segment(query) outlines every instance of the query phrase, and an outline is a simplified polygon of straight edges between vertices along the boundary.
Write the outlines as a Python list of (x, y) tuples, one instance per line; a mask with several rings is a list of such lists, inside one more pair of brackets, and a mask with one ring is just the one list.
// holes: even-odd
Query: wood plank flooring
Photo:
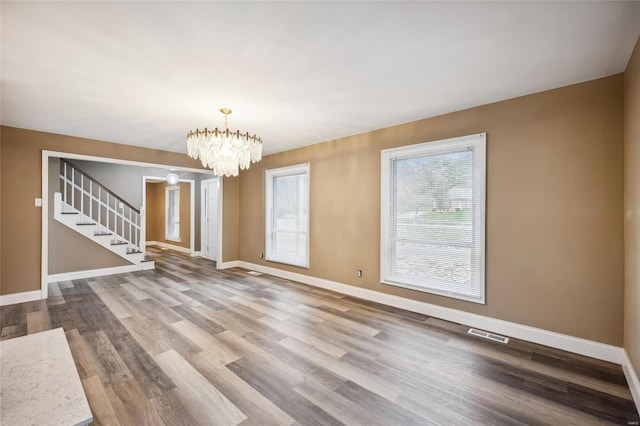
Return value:
[(185, 425), (208, 424), (231, 425), (401, 425), (634, 424), (639, 418), (620, 366), (513, 339), (507, 345), (486, 341), (466, 334), (467, 327), (268, 276), (253, 276), (240, 269), (217, 271), (211, 261), (157, 248), (147, 253), (156, 260), (156, 270), (51, 284), (49, 300), (1, 307), (1, 339), (6, 339), (63, 326), (97, 425)]

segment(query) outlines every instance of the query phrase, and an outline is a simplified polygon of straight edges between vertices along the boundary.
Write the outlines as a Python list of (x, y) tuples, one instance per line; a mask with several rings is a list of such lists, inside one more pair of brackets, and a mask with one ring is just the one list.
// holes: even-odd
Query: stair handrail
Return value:
[(113, 191), (107, 187), (101, 182), (92, 176), (83, 169), (78, 167), (73, 163), (67, 160), (61, 158), (60, 161), (63, 163), (68, 165), (82, 174), (89, 179), (94, 181), (97, 184), (102, 187), (102, 189), (118, 200), (122, 202), (126, 205), (132, 210), (139, 214), (140, 214), (140, 210), (136, 208), (129, 203)]
[[(103, 228), (112, 232), (117, 241), (126, 242), (131, 250), (140, 251), (144, 244), (141, 240), (143, 231), (142, 215), (139, 210), (134, 207), (83, 170), (72, 163), (61, 158), (60, 163), (61, 169), (59, 177), (64, 182), (63, 201), (73, 209), (83, 216), (89, 217), (91, 221), (97, 220), (99, 232)], [(100, 195), (96, 197), (92, 190), (93, 186), (106, 195), (107, 201), (103, 201)], [(74, 202), (74, 196), (77, 189), (81, 192), (80, 207)], [(93, 202), (98, 203), (98, 218), (93, 218)], [(100, 211), (100, 206), (104, 206), (106, 213), (106, 221), (102, 222)], [(84, 196), (89, 196), (89, 213), (84, 207)], [(71, 185), (72, 189), (70, 201), (67, 197), (67, 185)], [(109, 218), (109, 212), (113, 213), (113, 226), (112, 228)], [(74, 181), (76, 174), (82, 179), (80, 184)], [(67, 168), (71, 168), (71, 179), (67, 175)], [(115, 205), (111, 207), (109, 200), (110, 196)], [(89, 189), (84, 184), (85, 180), (89, 181)], [(125, 214), (125, 206), (129, 213), (128, 218)], [(125, 231), (125, 226), (128, 226), (128, 235)], [(118, 218), (120, 218), (120, 226), (118, 226)], [(118, 208), (118, 202), (123, 203)]]

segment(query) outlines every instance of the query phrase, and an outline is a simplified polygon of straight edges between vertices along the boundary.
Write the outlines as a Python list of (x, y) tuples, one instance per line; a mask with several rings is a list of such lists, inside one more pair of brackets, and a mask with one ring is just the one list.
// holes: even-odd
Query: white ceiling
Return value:
[(284, 2), (197, 2), (68, 2), (1, 2), (1, 123), (7, 125), (186, 153), (185, 138), (188, 129), (221, 126), (224, 121), (218, 109), (224, 105), (233, 108), (228, 127), (261, 135), (267, 154), (623, 72), (640, 32), (640, 2)]

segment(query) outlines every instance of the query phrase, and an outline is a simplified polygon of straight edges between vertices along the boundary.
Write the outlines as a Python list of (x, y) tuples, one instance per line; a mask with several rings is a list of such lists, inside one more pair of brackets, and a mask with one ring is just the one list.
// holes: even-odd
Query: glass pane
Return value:
[(178, 238), (179, 236), (179, 226), (177, 223), (173, 222), (169, 224), (169, 237), (174, 238)]
[(274, 253), (278, 256), (299, 257), (306, 253), (306, 235), (297, 233), (285, 232), (275, 232), (273, 241), (274, 247)]
[(394, 197), (393, 201), (395, 216), (393, 231), (398, 238), (429, 242), (468, 244), (472, 242), (473, 207), (472, 174), (472, 166), (473, 154), (471, 150), (451, 153), (406, 159), (399, 159), (394, 162), (395, 184), (393, 189)]
[(396, 277), (401, 277), (404, 282), (415, 286), (436, 287), (439, 281), (443, 282), (442, 288), (450, 290), (459, 289), (470, 289), (471, 283), (471, 266), (472, 252), (470, 247), (457, 247), (407, 242), (396, 242), (393, 247), (395, 251), (395, 257), (392, 267), (392, 274)]
[(301, 231), (306, 229), (306, 223), (308, 215), (306, 211), (306, 175), (295, 175), (291, 176), (278, 177), (274, 179), (274, 199), (275, 207), (274, 211), (275, 217), (275, 229), (279, 231)]

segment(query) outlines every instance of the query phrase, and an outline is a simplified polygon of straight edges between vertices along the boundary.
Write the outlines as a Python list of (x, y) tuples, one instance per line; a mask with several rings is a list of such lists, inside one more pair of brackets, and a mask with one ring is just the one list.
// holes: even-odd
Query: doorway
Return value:
[(186, 253), (195, 253), (195, 237), (197, 228), (195, 210), (195, 202), (196, 196), (194, 179), (179, 179), (174, 185), (168, 184), (166, 176), (142, 176), (142, 196), (143, 201), (142, 212), (144, 225), (141, 235), (143, 251), (147, 245), (151, 246), (155, 245)]
[(201, 181), (201, 256), (218, 261), (219, 241), (220, 199), (220, 177)]

